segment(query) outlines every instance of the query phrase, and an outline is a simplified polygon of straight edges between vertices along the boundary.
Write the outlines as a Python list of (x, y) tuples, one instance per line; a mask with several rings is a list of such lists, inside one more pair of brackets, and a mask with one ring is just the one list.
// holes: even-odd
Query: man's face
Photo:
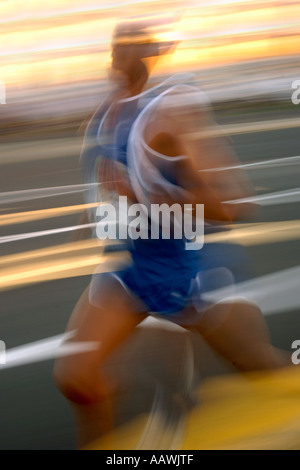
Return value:
[(116, 43), (112, 45), (112, 55), (111, 53), (112, 61), (112, 68), (116, 70), (124, 72), (126, 74), (130, 73), (130, 72), (138, 60), (140, 60), (140, 53), (139, 46), (135, 45), (125, 44), (120, 44)]

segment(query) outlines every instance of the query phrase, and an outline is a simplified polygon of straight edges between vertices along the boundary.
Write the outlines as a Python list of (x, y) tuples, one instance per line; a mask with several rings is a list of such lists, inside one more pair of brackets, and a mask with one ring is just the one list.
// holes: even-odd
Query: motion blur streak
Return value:
[(263, 166), (271, 166), (284, 165), (282, 166), (291, 165), (296, 165), (300, 163), (300, 156), (293, 156), (291, 157), (281, 158), (269, 160), (262, 161), (246, 164), (241, 165), (229, 166), (222, 167), (211, 169), (206, 170), (202, 170), (202, 172), (212, 171), (213, 172), (228, 170), (241, 168), (245, 169), (249, 169), (258, 170)]
[(72, 242), (47, 248), (39, 249), (11, 255), (5, 256), (0, 257), (0, 265), (10, 265), (14, 263), (18, 264), (22, 262), (39, 258), (51, 256), (65, 254), (80, 251), (82, 252), (93, 249), (97, 250), (99, 255), (99, 250), (101, 246), (101, 242), (97, 240), (93, 239), (91, 240), (87, 240), (76, 242)]
[(211, 234), (206, 237), (206, 242), (214, 243), (223, 242), (237, 242), (246, 246), (252, 246), (258, 244), (269, 243), (273, 243), (281, 241), (296, 240), (300, 238), (300, 220), (295, 221), (251, 224), (244, 224), (235, 228), (228, 232), (222, 233)]
[(190, 140), (196, 140), (200, 138), (213, 137), (228, 135), (244, 134), (257, 132), (274, 131), (281, 129), (297, 128), (300, 127), (300, 119), (290, 119), (292, 120), (285, 119), (287, 120), (268, 121), (264, 122), (252, 123), (229, 125), (220, 127), (206, 131), (202, 131), (193, 133), (186, 134), (186, 138)]
[(300, 188), (296, 188), (286, 191), (282, 191), (269, 194), (265, 194), (260, 196), (256, 196), (247, 198), (230, 201), (232, 203), (251, 202), (262, 205), (271, 205), (284, 204), (294, 202), (300, 202)]
[(32, 343), (7, 350), (6, 364), (0, 367), (0, 371), (6, 369), (51, 359), (57, 356), (62, 356), (87, 352), (98, 348), (100, 344), (92, 342), (81, 343), (71, 342), (62, 345), (63, 342), (72, 337), (72, 333), (69, 334), (59, 335)]
[(50, 187), (31, 189), (19, 191), (11, 191), (0, 193), (0, 204), (8, 204), (18, 202), (45, 198), (46, 197), (52, 197), (65, 194), (67, 195), (70, 194), (79, 193), (85, 191), (91, 185), (83, 184), (77, 185), (70, 185), (59, 187)]
[(93, 228), (96, 224), (94, 223), (92, 224), (86, 224), (60, 228), (54, 229), (35, 232), (29, 233), (25, 233), (17, 235), (8, 236), (0, 237), (0, 244), (8, 243), (10, 242), (29, 239), (42, 237), (56, 234), (72, 232), (82, 229), (89, 228)]
[(248, 300), (253, 303), (259, 305), (264, 314), (267, 315), (281, 312), (284, 308), (285, 312), (299, 307), (299, 286), (300, 266), (279, 272), (274, 273), (237, 284), (234, 288), (234, 293), (232, 293), (232, 288), (224, 288), (204, 294), (203, 298), (214, 303), (226, 300), (226, 302), (235, 298)]
[(44, 261), (30, 265), (26, 264), (26, 270), (22, 269), (14, 268), (3, 269), (2, 273), (0, 291), (11, 289), (25, 285), (70, 277), (74, 277), (92, 274), (99, 264), (99, 272), (109, 272), (114, 270), (118, 267), (120, 263), (129, 262), (129, 256), (126, 252), (102, 256), (98, 254), (82, 254), (82, 256), (71, 257), (71, 256), (65, 258), (59, 257), (59, 260), (50, 260)]
[(7, 225), (24, 223), (53, 217), (58, 217), (74, 213), (79, 213), (90, 208), (96, 207), (100, 204), (96, 203), (92, 203), (90, 204), (85, 204), (72, 206), (62, 207), (40, 210), (23, 212), (6, 215), (0, 215), (0, 225)]

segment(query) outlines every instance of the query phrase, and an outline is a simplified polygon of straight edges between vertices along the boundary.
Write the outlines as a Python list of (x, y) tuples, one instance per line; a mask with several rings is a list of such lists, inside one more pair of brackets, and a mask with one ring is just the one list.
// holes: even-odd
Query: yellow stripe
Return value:
[(8, 255), (0, 258), (1, 274), (1, 278), (0, 291), (16, 288), (26, 285), (39, 282), (85, 275), (90, 275), (95, 271), (96, 267), (103, 271), (109, 271), (116, 270), (120, 264), (129, 260), (129, 254), (125, 252), (103, 255), (103, 249), (109, 243), (96, 239), (92, 239), (64, 244), (52, 247), (35, 250), (19, 254)]
[(295, 220), (291, 221), (273, 222), (251, 224), (246, 224), (236, 225), (231, 231), (210, 234), (205, 237), (205, 243), (239, 243), (245, 246), (251, 246), (266, 243), (272, 243), (292, 240), (300, 238), (300, 220)]
[(8, 225), (25, 223), (33, 221), (45, 219), (50, 218), (59, 217), (75, 213), (80, 213), (87, 209), (99, 206), (99, 203), (92, 203), (90, 204), (84, 204), (71, 206), (51, 208), (49, 209), (38, 210), (22, 212), (10, 214), (0, 215), (0, 226)]
[(91, 275), (97, 267), (97, 272), (110, 272), (118, 269), (121, 263), (129, 263), (130, 257), (127, 252), (120, 252), (102, 256), (98, 254), (94, 254), (79, 256), (60, 257), (59, 260), (35, 262), (36, 263), (26, 264), (26, 269), (18, 267), (3, 269), (1, 273), (1, 280), (0, 291), (12, 289), (26, 285), (36, 283), (58, 279), (87, 275)]
[(14, 263), (18, 264), (32, 260), (47, 257), (70, 253), (73, 252), (78, 252), (90, 250), (94, 249), (95, 250), (100, 251), (104, 248), (105, 243), (97, 239), (91, 239), (87, 240), (75, 242), (71, 242), (51, 247), (44, 248), (36, 250), (27, 251), (27, 252), (10, 255), (0, 257), (0, 267), (6, 264), (10, 266)]
[[(183, 427), (185, 433), (181, 441), (178, 445), (178, 450), (241, 450), (245, 449), (260, 450), (282, 450), (295, 449), (300, 450), (300, 376), (298, 368), (294, 367), (279, 372), (243, 375), (237, 374), (210, 378), (205, 381), (197, 392), (202, 404), (196, 409), (190, 412)], [(134, 419), (129, 423), (116, 429), (108, 435), (87, 445), (84, 450), (136, 450), (140, 439), (150, 421), (153, 417), (149, 415), (142, 415)], [(161, 451), (162, 447), (153, 447), (151, 439), (143, 445), (145, 449)], [(163, 424), (162, 414), (159, 421), (162, 425), (158, 433), (170, 432), (170, 428)], [(166, 446), (163, 450), (170, 450)]]
[(255, 374), (244, 377), (238, 375), (211, 379), (204, 383), (199, 393), (201, 393), (202, 404), (197, 411), (191, 413), (187, 425), (188, 430), (182, 447), (184, 450), (191, 449), (242, 449), (246, 448), (259, 449), (275, 449), (300, 448), (300, 404), (299, 400), (300, 386), (300, 376), (299, 371), (296, 367), (288, 370), (270, 374)]

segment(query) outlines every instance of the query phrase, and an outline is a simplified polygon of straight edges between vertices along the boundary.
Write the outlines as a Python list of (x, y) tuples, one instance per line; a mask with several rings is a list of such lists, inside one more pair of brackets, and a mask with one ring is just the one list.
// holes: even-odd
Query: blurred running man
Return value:
[[(146, 239), (128, 240), (127, 249), (131, 252), (132, 264), (113, 273), (95, 274), (89, 286), (80, 299), (71, 317), (67, 330), (74, 333), (69, 341), (98, 343), (99, 347), (93, 351), (57, 359), (54, 374), (56, 384), (70, 403), (74, 412), (79, 438), (79, 446), (84, 446), (112, 428), (113, 423), (110, 397), (114, 386), (100, 373), (103, 361), (118, 347), (149, 314), (162, 317), (190, 329), (197, 329), (212, 348), (242, 371), (273, 369), (286, 365), (283, 355), (271, 346), (268, 330), (259, 308), (243, 299), (234, 299), (234, 284), (250, 276), (250, 267), (243, 249), (237, 245), (205, 244), (202, 250), (187, 250), (186, 239), (163, 239), (161, 225), (159, 239)], [(83, 160), (86, 176), (90, 180), (100, 181), (100, 190), (113, 201), (113, 195), (127, 196), (131, 203), (137, 202), (149, 208), (152, 204), (191, 204), (194, 210), (197, 204), (205, 204), (205, 233), (217, 230), (239, 219), (248, 217), (252, 210), (250, 205), (225, 203), (250, 196), (253, 188), (241, 170), (215, 171), (219, 167), (236, 166), (237, 161), (227, 139), (222, 137), (213, 119), (206, 96), (196, 87), (190, 83), (191, 77), (172, 77), (154, 88), (146, 89), (150, 70), (159, 55), (170, 52), (172, 44), (155, 42), (148, 33), (148, 25), (137, 20), (120, 24), (115, 31), (112, 44), (112, 76), (119, 84), (116, 90), (96, 112), (87, 128), (86, 137), (94, 140), (95, 145), (83, 150)], [(232, 286), (232, 295), (215, 304), (204, 302), (203, 293), (227, 286)], [(97, 196), (92, 191), (90, 196), (95, 201)]]

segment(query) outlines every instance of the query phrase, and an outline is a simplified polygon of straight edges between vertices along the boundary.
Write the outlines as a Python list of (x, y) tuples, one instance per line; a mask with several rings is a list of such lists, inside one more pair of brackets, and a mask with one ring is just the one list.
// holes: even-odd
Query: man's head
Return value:
[(115, 28), (112, 39), (112, 68), (123, 72), (127, 74), (132, 72), (132, 68), (136, 67), (141, 62), (147, 65), (147, 69), (149, 69), (149, 59), (154, 59), (168, 52), (174, 45), (174, 41), (164, 42), (156, 39), (154, 30), (160, 25), (158, 20), (148, 19), (137, 19), (133, 18), (119, 23)]
[[(151, 40), (148, 36), (145, 31), (138, 29), (136, 25), (128, 23), (121, 23), (115, 29), (112, 40), (112, 67), (117, 70), (119, 70), (127, 74), (144, 58), (148, 56), (149, 58), (149, 52), (151, 48)], [(151, 55), (157, 53), (154, 50)]]

